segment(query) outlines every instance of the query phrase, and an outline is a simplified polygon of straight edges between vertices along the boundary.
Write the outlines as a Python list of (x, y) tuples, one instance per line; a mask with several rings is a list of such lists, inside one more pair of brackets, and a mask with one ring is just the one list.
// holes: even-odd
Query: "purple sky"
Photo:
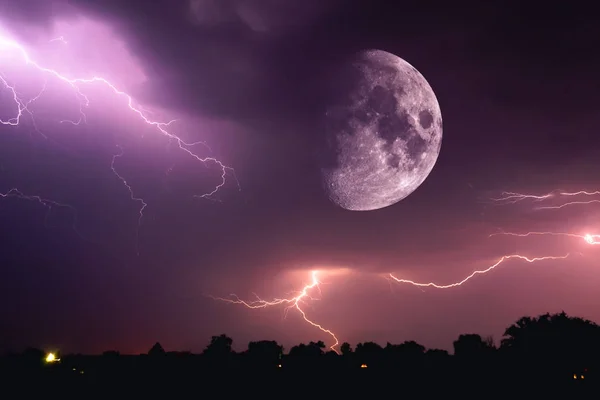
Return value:
[[(0, 1), (0, 74), (26, 101), (45, 91), (29, 108), (36, 121), (26, 114), (18, 126), (0, 125), (0, 193), (14, 189), (72, 206), (45, 208), (37, 202), (15, 197), (0, 199), (0, 302), (0, 318), (5, 321), (0, 350), (18, 350), (31, 345), (84, 353), (115, 349), (125, 353), (146, 352), (157, 339), (167, 349), (200, 351), (214, 333), (232, 335), (236, 349), (243, 349), (250, 340), (275, 339), (287, 347), (314, 339), (333, 344), (330, 336), (303, 322), (299, 313), (291, 309), (284, 320), (284, 306), (255, 310), (213, 300), (208, 295), (225, 297), (234, 292), (242, 299), (281, 298), (311, 282), (311, 270), (318, 270), (322, 281), (320, 298), (302, 305), (308, 317), (350, 343), (415, 340), (428, 347), (449, 349), (460, 333), (477, 333), (501, 338), (504, 329), (521, 316), (563, 311), (600, 322), (600, 273), (597, 268), (600, 248), (574, 236), (488, 236), (497, 232), (559, 232), (579, 235), (600, 233), (600, 202), (553, 209), (535, 209), (575, 201), (600, 200), (600, 196), (556, 196), (541, 202), (493, 203), (504, 191), (539, 194), (555, 191), (598, 191), (599, 127), (598, 29), (590, 11), (580, 7), (542, 8), (511, 2), (464, 7), (419, 8), (416, 2), (395, 9), (389, 1), (351, 2), (242, 1), (108, 1), (93, 7), (82, 1)], [(426, 77), (437, 95), (444, 120), (443, 150), (431, 175), (415, 193), (392, 207), (370, 212), (349, 212), (333, 206), (322, 191), (314, 155), (323, 136), (317, 121), (324, 109), (325, 87), (337, 62), (363, 48), (380, 48), (406, 59)], [(167, 130), (187, 142), (205, 142), (188, 148), (200, 157), (214, 157), (230, 168), (224, 186), (211, 198), (197, 198), (220, 184), (222, 168), (213, 162), (200, 163), (128, 107), (127, 100), (101, 82), (72, 86), (37, 67), (52, 68), (67, 79), (103, 77), (134, 98), (134, 107), (154, 121), (174, 121)], [(514, 259), (453, 289), (422, 288), (390, 282), (386, 274), (415, 281), (449, 284), (492, 265), (504, 255), (519, 254), (529, 257), (563, 256), (567, 259), (529, 263)], [(0, 83), (0, 120), (8, 120), (17, 111), (10, 91)], [(124, 156), (114, 159), (116, 170), (147, 205), (138, 230), (139, 205), (111, 169), (111, 160), (122, 150)], [(86, 123), (75, 125), (60, 121), (79, 119), (79, 104), (87, 97)], [(37, 65), (27, 65), (9, 40), (22, 46)]]

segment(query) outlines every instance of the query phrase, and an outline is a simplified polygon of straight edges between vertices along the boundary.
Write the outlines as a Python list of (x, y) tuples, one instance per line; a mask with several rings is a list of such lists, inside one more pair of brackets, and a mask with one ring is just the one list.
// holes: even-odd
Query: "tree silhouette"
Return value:
[(385, 363), (388, 368), (414, 369), (422, 367), (424, 361), (425, 347), (414, 341), (407, 341), (399, 345), (388, 343), (384, 349), (385, 357)]
[(228, 358), (232, 353), (232, 349), (233, 339), (224, 334), (217, 336), (212, 336), (210, 342), (204, 350), (203, 355), (214, 360), (220, 359), (224, 360)]
[(250, 342), (249, 341), (247, 353), (249, 361), (254, 365), (260, 368), (272, 368), (277, 367), (281, 364), (281, 360), (283, 353), (283, 347), (275, 341), (271, 341), (263, 340), (264, 341)]
[(233, 339), (224, 334), (216, 336), (212, 336), (210, 342), (203, 351), (202, 355), (208, 366), (219, 369), (225, 368), (232, 363), (233, 357), (233, 353), (232, 349)]
[(321, 363), (324, 353), (325, 345), (323, 341), (314, 342), (312, 341), (307, 344), (300, 344), (291, 348), (288, 357), (288, 362), (291, 368), (314, 368), (319, 365), (323, 365)]
[(355, 351), (355, 356), (358, 363), (367, 365), (368, 367), (373, 368), (377, 366), (381, 366), (382, 360), (383, 348), (379, 344), (372, 342), (365, 342), (357, 344)]
[(479, 358), (480, 359), (489, 355), (494, 348), (493, 339), (489, 338), (483, 339), (479, 334), (461, 334), (457, 340), (453, 342), (454, 352), (455, 356), (462, 358), (473, 359)]
[(344, 356), (348, 356), (352, 354), (353, 353), (352, 348), (352, 346), (347, 342), (345, 342), (341, 345), (340, 350), (341, 354)]
[(163, 356), (167, 353), (165, 351), (164, 349), (159, 342), (156, 342), (148, 352), (148, 355), (152, 357)]
[[(385, 348), (374, 342), (359, 343), (354, 350), (348, 342), (340, 346), (342, 355), (329, 351), (321, 340), (293, 346), (288, 354), (284, 355), (282, 346), (271, 340), (251, 341), (245, 351), (238, 353), (232, 350), (233, 340), (224, 334), (213, 336), (201, 355), (184, 352), (166, 352), (159, 343), (154, 344), (146, 356), (121, 356), (115, 351), (104, 352), (102, 356), (60, 355), (61, 362), (45, 363), (43, 351), (34, 349), (0, 358), (0, 376), (7, 382), (22, 376), (32, 381), (49, 378), (43, 382), (64, 382), (66, 388), (88, 383), (105, 384), (134, 382), (152, 390), (162, 382), (175, 389), (185, 382), (204, 388), (214, 386), (227, 397), (236, 390), (264, 395), (266, 391), (273, 391), (279, 383), (286, 391), (293, 387), (301, 396), (348, 397), (352, 396), (373, 397), (385, 396), (377, 390), (389, 389), (389, 383), (403, 389), (416, 388), (427, 397), (436, 389), (442, 395), (475, 387), (493, 387), (495, 392), (505, 390), (501, 395), (522, 397), (521, 388), (527, 386), (535, 390), (535, 398), (550, 397), (539, 395), (548, 386), (554, 395), (563, 384), (569, 391), (570, 398), (585, 398), (576, 390), (593, 387), (600, 377), (600, 327), (591, 321), (562, 314), (546, 314), (535, 317), (523, 317), (507, 328), (498, 349), (492, 338), (474, 334), (462, 334), (454, 342), (454, 355), (444, 350), (427, 349), (416, 341), (406, 341), (400, 344), (386, 343)], [(333, 393), (327, 393), (315, 385), (321, 378)], [(335, 378), (338, 371), (344, 378), (344, 385), (335, 385)], [(224, 376), (232, 384), (222, 384)]]
[(290, 351), (290, 357), (305, 357), (315, 358), (323, 355), (324, 353), (325, 346), (324, 342), (320, 341), (316, 342), (311, 341), (308, 345), (302, 344), (293, 347)]
[(425, 356), (427, 361), (429, 365), (439, 365), (443, 363), (447, 363), (450, 357), (448, 351), (439, 349), (430, 349), (426, 351)]
[(510, 356), (517, 357), (526, 362), (525, 367), (566, 371), (584, 367), (588, 365), (597, 364), (600, 356), (600, 326), (588, 320), (568, 316), (563, 312), (559, 314), (545, 314), (535, 318), (523, 317), (507, 328), (501, 343), (501, 349)]
[(41, 350), (36, 348), (28, 348), (22, 353), (21, 360), (25, 366), (32, 367), (36, 367), (42, 364), (45, 357), (45, 353)]
[(406, 356), (415, 358), (420, 357), (425, 354), (425, 347), (422, 345), (414, 341), (406, 341), (397, 347), (401, 354)]

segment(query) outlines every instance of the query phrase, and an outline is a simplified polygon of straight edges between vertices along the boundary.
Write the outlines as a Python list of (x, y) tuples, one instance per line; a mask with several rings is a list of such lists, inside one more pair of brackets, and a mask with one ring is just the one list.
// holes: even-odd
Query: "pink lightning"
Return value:
[(600, 234), (585, 234), (583, 235), (570, 233), (560, 232), (533, 232), (521, 233), (501, 232), (489, 234), (489, 237), (502, 235), (509, 236), (523, 237), (536, 236), (562, 236), (575, 238), (583, 240), (587, 243), (591, 245), (600, 245)]
[[(36, 202), (49, 209), (55, 207), (68, 208), (72, 210), (75, 216), (77, 215), (76, 210), (71, 206), (67, 204), (60, 203), (52, 200), (46, 199), (36, 195), (27, 195), (15, 188), (13, 188), (5, 193), (0, 193), (0, 198), (16, 198)], [(76, 220), (76, 216), (74, 219)]]
[(136, 197), (132, 188), (125, 178), (120, 175), (116, 170), (115, 164), (117, 159), (124, 155), (124, 151), (119, 145), (120, 152), (114, 155), (111, 161), (111, 169), (116, 176), (120, 179), (124, 186), (128, 189), (131, 199), (136, 202), (140, 203), (140, 206), (138, 219), (138, 223), (136, 231), (136, 251), (139, 256), (139, 231), (143, 217), (143, 210), (147, 207), (147, 203), (140, 197)]
[(531, 258), (521, 255), (516, 254), (512, 255), (507, 255), (502, 257), (496, 262), (487, 268), (482, 270), (476, 270), (462, 280), (448, 284), (438, 284), (433, 282), (421, 283), (414, 281), (395, 277), (391, 272), (389, 276), (392, 280), (398, 283), (404, 283), (419, 287), (432, 287), (440, 289), (446, 289), (456, 287), (462, 285), (477, 275), (486, 274), (502, 264), (506, 261), (513, 259), (519, 259), (531, 263), (548, 260), (556, 260), (569, 258), (570, 254), (567, 254), (563, 256), (548, 256)]
[(579, 196), (577, 195), (593, 196), (600, 195), (600, 191), (589, 192), (585, 191), (580, 191), (576, 192), (571, 192), (573, 193), (565, 192), (560, 192), (560, 195), (563, 196)]
[(561, 204), (536, 206), (535, 210), (560, 209), (570, 206), (579, 205), (600, 204), (600, 199), (583, 200), (575, 201), (564, 201), (564, 198), (570, 198), (578, 196), (585, 196), (589, 197), (596, 196), (600, 196), (600, 191), (585, 191), (581, 191), (573, 192), (555, 191), (545, 194), (539, 195), (518, 193), (514, 192), (503, 192), (500, 197), (490, 199), (494, 202), (502, 205), (507, 204), (513, 204), (527, 200), (534, 202), (542, 202), (547, 200), (554, 199), (562, 202)]
[[(140, 119), (144, 123), (155, 128), (158, 133), (175, 142), (181, 151), (196, 161), (204, 164), (213, 162), (221, 171), (221, 180), (213, 189), (206, 193), (194, 195), (198, 198), (211, 199), (225, 184), (228, 173), (233, 177), (239, 187), (234, 170), (214, 157), (201, 157), (192, 151), (193, 146), (205, 143), (201, 142), (188, 143), (166, 129), (175, 121), (163, 122), (155, 121), (148, 117), (149, 113), (141, 106), (136, 104), (133, 98), (128, 94), (122, 91), (105, 78), (96, 76), (89, 78), (70, 78), (53, 69), (47, 68), (32, 59), (24, 46), (0, 33), (0, 53), (13, 60), (17, 59), (25, 66), (35, 69), (40, 73), (63, 83), (73, 90), (79, 102), (79, 119), (75, 121), (59, 121), (78, 125), (86, 122), (85, 108), (89, 107), (91, 101), (82, 91), (87, 86), (102, 85), (110, 89), (115, 96), (123, 101), (123, 106)], [(6, 120), (0, 119), (0, 125), (16, 126), (20, 124), (25, 115), (29, 116), (35, 129), (39, 132), (35, 124), (35, 120), (30, 108), (31, 104), (37, 100), (44, 92), (45, 86), (38, 95), (26, 101), (20, 98), (17, 88), (0, 72), (0, 90), (4, 89), (8, 90), (16, 110), (14, 115)], [(133, 190), (127, 182), (117, 171), (115, 167), (115, 160), (123, 155), (123, 149), (119, 147), (120, 152), (113, 156), (111, 167), (112, 171), (127, 188), (133, 201), (140, 203), (138, 229), (144, 214), (143, 213), (147, 205), (144, 200), (134, 195)], [(64, 44), (69, 43), (61, 36), (50, 41), (59, 41)], [(48, 199), (47, 204), (51, 204)]]
[(584, 201), (577, 201), (567, 202), (559, 205), (553, 206), (541, 206), (534, 208), (537, 210), (557, 209), (561, 209), (569, 206), (580, 205), (600, 204), (600, 200), (596, 199), (592, 200)]
[(232, 299), (209, 296), (214, 299), (234, 304), (240, 304), (251, 309), (257, 309), (283, 305), (287, 305), (284, 310), (286, 314), (292, 308), (296, 309), (301, 315), (305, 322), (327, 334), (335, 341), (329, 348), (339, 354), (336, 348), (339, 344), (339, 340), (333, 332), (308, 318), (305, 312), (300, 306), (308, 300), (315, 300), (310, 295), (310, 291), (315, 290), (320, 291), (320, 282), (317, 276), (318, 271), (311, 271), (311, 283), (304, 286), (300, 292), (294, 297), (281, 299), (277, 298), (270, 301), (264, 300), (257, 296), (257, 299), (253, 301), (247, 301), (240, 299), (234, 294), (231, 295)]
[[(33, 202), (37, 203), (47, 209), (47, 212), (44, 219), (44, 226), (47, 226), (47, 220), (52, 210), (58, 208), (65, 208), (71, 210), (73, 216), (72, 221), (71, 228), (80, 239), (98, 246), (102, 246), (103, 245), (87, 237), (77, 228), (78, 220), (78, 213), (76, 208), (71, 205), (59, 202), (36, 195), (28, 195), (16, 188), (13, 188), (4, 193), (0, 193), (0, 199), (7, 199), (11, 198)], [(104, 249), (106, 250), (110, 252), (110, 249)]]
[(502, 192), (501, 194), (502, 196), (498, 198), (492, 198), (491, 201), (498, 202), (504, 204), (514, 204), (518, 202), (526, 200), (539, 201), (545, 200), (553, 197), (555, 195), (552, 193), (541, 195), (524, 194), (513, 192)]
[(13, 188), (5, 193), (0, 193), (0, 198), (4, 199), (9, 198), (15, 198), (17, 199), (35, 202), (41, 205), (47, 209), (48, 213), (46, 214), (45, 221), (47, 220), (50, 211), (54, 208), (67, 208), (72, 211), (73, 217), (72, 228), (78, 236), (85, 240), (88, 240), (77, 230), (77, 210), (72, 206), (68, 204), (60, 203), (54, 200), (46, 199), (36, 195), (27, 195), (21, 192), (18, 188)]

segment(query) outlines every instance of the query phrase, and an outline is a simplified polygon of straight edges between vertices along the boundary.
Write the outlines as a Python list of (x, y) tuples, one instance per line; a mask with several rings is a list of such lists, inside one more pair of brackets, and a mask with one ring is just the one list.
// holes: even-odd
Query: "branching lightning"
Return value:
[[(307, 301), (316, 300), (310, 293), (314, 290), (320, 291), (320, 283), (317, 271), (311, 271), (311, 283), (304, 286), (301, 291), (288, 298), (277, 298), (270, 300), (265, 300), (256, 295), (256, 300), (244, 300), (233, 294), (228, 298), (209, 296), (213, 299), (233, 304), (238, 304), (250, 309), (260, 309), (279, 306), (285, 306), (284, 311), (286, 315), (289, 310), (294, 309), (298, 311), (306, 322), (332, 337), (335, 343), (329, 347), (334, 351), (338, 352), (337, 348), (339, 341), (335, 333), (310, 319), (308, 317), (302, 307)], [(552, 260), (565, 260), (573, 254), (569, 253), (565, 255), (555, 256), (529, 257), (517, 254), (505, 255), (491, 265), (484, 269), (475, 271), (459, 281), (446, 284), (441, 284), (433, 282), (419, 282), (411, 280), (399, 278), (392, 273), (387, 276), (391, 281), (400, 284), (408, 284), (419, 287), (430, 287), (440, 289), (447, 289), (460, 286), (464, 284), (476, 276), (488, 273), (510, 260), (520, 260), (529, 263), (533, 263)], [(600, 235), (574, 235), (568, 234), (567, 236), (577, 237), (584, 240), (590, 244), (599, 244)]]
[(518, 193), (514, 192), (502, 192), (500, 197), (490, 199), (495, 203), (502, 205), (513, 204), (529, 200), (529, 201), (537, 203), (549, 200), (554, 200), (559, 202), (559, 204), (534, 206), (534, 209), (538, 210), (557, 209), (561, 209), (570, 206), (596, 204), (600, 204), (600, 199), (596, 199), (573, 201), (567, 200), (568, 198), (579, 197), (592, 197), (596, 196), (600, 197), (600, 191), (586, 191), (568, 192), (557, 190), (552, 192), (540, 195)]
[[(6, 56), (12, 62), (17, 61), (22, 67), (34, 70), (46, 80), (50, 79), (61, 83), (72, 92), (78, 101), (78, 117), (73, 120), (58, 121), (75, 125), (85, 124), (87, 120), (85, 110), (92, 104), (86, 92), (100, 85), (109, 90), (122, 107), (158, 133), (177, 145), (180, 151), (195, 161), (204, 165), (208, 163), (215, 165), (220, 171), (220, 182), (207, 192), (193, 197), (213, 200), (218, 191), (225, 185), (228, 175), (232, 177), (239, 186), (234, 170), (214, 157), (202, 157), (193, 151), (194, 146), (203, 142), (186, 142), (170, 131), (170, 126), (174, 121), (163, 122), (151, 119), (151, 113), (135, 102), (131, 96), (118, 88), (106, 78), (97, 76), (85, 78), (79, 77), (68, 77), (33, 60), (24, 46), (11, 38), (0, 34), (0, 57)], [(301, 290), (288, 298), (276, 298), (270, 301), (264, 300), (257, 296), (254, 301), (246, 301), (233, 294), (230, 298), (210, 297), (216, 300), (241, 305), (250, 309), (258, 309), (282, 306), (286, 315), (291, 309), (299, 312), (304, 321), (332, 338), (333, 344), (329, 347), (336, 352), (339, 341), (335, 333), (310, 319), (303, 308), (311, 301), (318, 300), (310, 294), (320, 291), (319, 271), (310, 272), (311, 282), (303, 286)], [(529, 202), (534, 203), (537, 210), (563, 208), (569, 206), (600, 203), (600, 191), (591, 191), (565, 192), (557, 190), (552, 192), (540, 195), (511, 192), (503, 192), (500, 197), (491, 199), (495, 204), (502, 205)], [(23, 99), (16, 84), (0, 71), (0, 92), (4, 90), (8, 93), (15, 110), (13, 115), (3, 121), (0, 117), (0, 125), (15, 127), (19, 125), (26, 119), (30, 121), (36, 132), (45, 137), (37, 127), (32, 109), (35, 103), (47, 91), (44, 84), (37, 95), (28, 99)], [(503, 256), (485, 269), (476, 270), (461, 280), (453, 283), (443, 284), (431, 282), (420, 282), (399, 278), (390, 273), (389, 277), (393, 282), (409, 284), (414, 286), (447, 289), (461, 286), (476, 276), (488, 273), (510, 260), (518, 260), (530, 263), (569, 258), (571, 254), (557, 256), (529, 257), (517, 254)], [(139, 240), (139, 231), (148, 203), (137, 195), (131, 185), (117, 170), (118, 160), (126, 154), (121, 146), (117, 146), (119, 150), (111, 159), (111, 169), (114, 174), (126, 188), (132, 201), (140, 205), (136, 235)], [(77, 212), (72, 206), (64, 204), (35, 195), (27, 195), (14, 188), (4, 194), (0, 192), (0, 198), (15, 198), (37, 202), (49, 210), (56, 207), (65, 207), (73, 211), (73, 227), (76, 232)], [(504, 235), (523, 237), (534, 236), (562, 236), (580, 239), (591, 245), (600, 245), (600, 234), (579, 234), (555, 232), (541, 232), (513, 233), (501, 232), (489, 236)], [(62, 35), (48, 41), (68, 45), (68, 41)], [(136, 240), (136, 249), (139, 255), (139, 244)]]
[[(547, 206), (537, 206), (534, 208), (538, 210), (547, 209), (558, 209), (574, 205), (587, 205), (596, 203), (600, 203), (600, 199), (596, 199), (581, 201), (564, 201), (567, 198), (571, 198), (579, 196), (600, 196), (600, 191), (586, 191), (568, 192), (557, 190), (552, 192), (544, 194), (531, 194), (512, 192), (502, 192), (500, 197), (490, 199), (495, 203), (502, 205), (510, 205), (526, 201), (534, 203), (539, 203), (553, 199), (563, 200), (562, 204)], [(482, 270), (476, 270), (461, 280), (453, 283), (445, 284), (440, 284), (432, 282), (422, 283), (406, 279), (398, 278), (392, 274), (388, 274), (390, 279), (398, 283), (404, 283), (420, 287), (431, 287), (441, 289), (446, 289), (460, 286), (478, 275), (486, 274), (511, 259), (519, 259), (531, 263), (547, 260), (565, 259), (571, 255), (569, 254), (562, 256), (550, 256), (536, 257), (532, 258), (517, 254), (505, 255), (493, 264)], [(535, 236), (561, 236), (574, 238), (582, 240), (589, 245), (600, 245), (600, 234), (579, 234), (564, 232), (550, 232), (552, 231), (540, 232), (534, 231), (523, 233), (501, 232), (490, 234), (489, 237), (504, 235), (507, 236), (524, 237)]]
[(476, 270), (462, 280), (448, 284), (439, 284), (432, 282), (422, 283), (406, 279), (397, 278), (397, 277), (390, 273), (389, 278), (398, 283), (404, 283), (419, 287), (431, 287), (439, 289), (447, 289), (463, 285), (465, 283), (470, 280), (475, 276), (485, 274), (493, 270), (507, 261), (513, 259), (518, 259), (531, 263), (548, 260), (556, 260), (569, 258), (570, 254), (568, 254), (561, 256), (552, 256), (536, 257), (530, 258), (522, 255), (515, 254), (511, 255), (507, 255), (502, 257), (495, 263), (483, 270)]
[[(446, 289), (456, 287), (462, 285), (476, 276), (488, 273), (507, 261), (511, 259), (517, 259), (532, 263), (540, 261), (551, 260), (565, 259), (570, 256), (570, 253), (563, 256), (547, 256), (530, 258), (519, 254), (505, 255), (493, 264), (482, 270), (476, 270), (461, 280), (453, 283), (445, 284), (439, 284), (432, 282), (422, 283), (406, 279), (398, 278), (392, 274), (389, 274), (389, 278), (398, 283), (404, 283), (420, 287), (431, 287), (441, 289)], [(514, 204), (521, 201), (530, 200), (534, 202), (540, 202), (551, 198), (567, 196), (593, 196), (600, 195), (600, 191), (592, 192), (583, 191), (575, 192), (564, 192), (558, 191), (541, 195), (525, 194), (510, 192), (503, 192), (501, 197), (491, 200), (505, 204)], [(490, 234), (489, 237), (504, 235), (507, 236), (524, 237), (537, 236), (560, 236), (574, 238), (582, 240), (589, 245), (600, 245), (600, 234), (579, 234), (564, 232), (555, 232), (547, 231), (543, 232), (533, 231), (524, 233), (500, 232)], [(565, 203), (561, 206), (551, 207), (538, 207), (538, 209), (545, 208), (559, 208), (574, 204), (590, 204), (596, 202), (600, 202), (600, 200), (593, 200), (585, 202), (569, 202)]]
[[(334, 339), (334, 343), (330, 348), (337, 352), (336, 346), (339, 344), (339, 340), (333, 332), (316, 323), (308, 318), (305, 311), (300, 307), (308, 300), (315, 300), (310, 294), (311, 289), (320, 290), (319, 283), (317, 276), (317, 271), (311, 272), (312, 282), (304, 287), (297, 295), (289, 298), (278, 298), (268, 301), (256, 296), (256, 300), (250, 301), (240, 299), (237, 295), (232, 294), (230, 298), (215, 297), (209, 296), (214, 299), (234, 304), (240, 304), (247, 308), (254, 309), (272, 307), (281, 305), (285, 305), (285, 313), (294, 308), (299, 311), (302, 317), (306, 322), (328, 334)], [(475, 277), (479, 275), (483, 275), (488, 273), (504, 264), (510, 260), (519, 260), (531, 264), (544, 261), (557, 260), (563, 260), (580, 253), (568, 253), (564, 255), (554, 256), (528, 257), (520, 254), (512, 254), (503, 256), (491, 265), (484, 269), (474, 271), (461, 280), (455, 282), (444, 284), (432, 282), (419, 282), (412, 280), (400, 278), (391, 273), (386, 276), (390, 282), (394, 282), (400, 284), (407, 284), (423, 288), (428, 287), (439, 289), (448, 289), (461, 286)], [(587, 234), (581, 235), (572, 233), (554, 232), (528, 232), (523, 234), (507, 232), (500, 232), (489, 235), (490, 237), (500, 235), (516, 236), (520, 237), (535, 236), (564, 236), (579, 239), (590, 245), (600, 245), (600, 235), (594, 234)]]
[(554, 193), (550, 193), (542, 195), (523, 194), (514, 192), (502, 192), (500, 197), (491, 199), (492, 201), (503, 204), (514, 204), (526, 200), (538, 201), (542, 201), (554, 197)]
[(27, 195), (22, 192), (17, 188), (13, 188), (5, 193), (0, 193), (0, 198), (4, 199), (9, 198), (14, 198), (27, 201), (35, 202), (41, 205), (47, 209), (45, 220), (45, 224), (50, 213), (52, 209), (57, 208), (65, 208), (69, 209), (72, 213), (73, 217), (72, 228), (78, 236), (79, 236), (83, 239), (85, 239), (82, 234), (78, 231), (77, 227), (77, 223), (78, 215), (77, 210), (72, 206), (68, 204), (60, 203), (56, 201), (44, 198), (37, 195)]
[(250, 301), (243, 300), (233, 293), (230, 298), (224, 298), (209, 296), (216, 300), (222, 301), (234, 304), (239, 304), (251, 309), (258, 309), (285, 305), (284, 311), (286, 316), (289, 310), (296, 309), (307, 323), (327, 334), (332, 338), (334, 342), (329, 348), (338, 354), (336, 347), (339, 345), (339, 341), (334, 332), (313, 321), (307, 317), (306, 313), (301, 306), (305, 304), (308, 300), (317, 300), (309, 294), (315, 290), (320, 292), (320, 282), (318, 278), (318, 271), (311, 271), (311, 283), (304, 286), (295, 296), (288, 298), (277, 298), (270, 301), (264, 300), (256, 295), (256, 300)]
[[(85, 109), (90, 106), (90, 100), (83, 90), (99, 85), (108, 88), (125, 109), (137, 116), (142, 122), (154, 128), (157, 132), (176, 144), (185, 155), (202, 164), (212, 163), (220, 169), (220, 182), (209, 191), (205, 193), (194, 195), (198, 198), (211, 199), (225, 185), (228, 174), (233, 177), (239, 187), (239, 183), (232, 168), (213, 157), (202, 157), (191, 150), (195, 146), (204, 142), (186, 142), (167, 129), (175, 121), (161, 122), (150, 119), (149, 114), (141, 105), (137, 105), (132, 97), (119, 89), (105, 77), (94, 76), (89, 78), (70, 78), (53, 69), (47, 68), (32, 59), (24, 46), (10, 38), (0, 34), (0, 56), (21, 63), (25, 67), (33, 69), (46, 78), (54, 79), (60, 82), (73, 91), (79, 102), (78, 119), (59, 121), (78, 125), (86, 122)], [(36, 131), (38, 132), (31, 106), (45, 91), (45, 85), (37, 96), (28, 100), (21, 99), (18, 88), (0, 71), (0, 91), (7, 90), (14, 105), (15, 111), (14, 115), (4, 120), (0, 119), (0, 125), (17, 126), (22, 123), (24, 117), (28, 116)], [(135, 196), (131, 187), (115, 168), (115, 160), (123, 155), (123, 149), (119, 147), (121, 151), (113, 157), (111, 165), (112, 171), (127, 188), (133, 201), (140, 203), (138, 223), (141, 223), (147, 203), (142, 199)], [(64, 37), (60, 36), (50, 41), (59, 41), (63, 44), (68, 44)], [(49, 205), (51, 200), (44, 200)]]
[(122, 147), (118, 146), (120, 152), (114, 155), (113, 156), (111, 162), (111, 169), (127, 189), (130, 195), (131, 200), (140, 203), (138, 222), (136, 232), (136, 252), (139, 256), (139, 231), (142, 221), (144, 215), (143, 212), (147, 205), (143, 198), (136, 197), (133, 190), (131, 186), (123, 176), (118, 173), (115, 166), (116, 160), (124, 155), (124, 151)]

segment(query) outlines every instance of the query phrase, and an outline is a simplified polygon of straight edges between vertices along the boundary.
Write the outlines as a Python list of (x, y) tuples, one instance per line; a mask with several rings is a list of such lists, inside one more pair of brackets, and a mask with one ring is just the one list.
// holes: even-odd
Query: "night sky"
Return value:
[[(302, 306), (312, 320), (333, 331), (342, 342), (416, 340), (427, 347), (449, 349), (460, 333), (477, 333), (500, 340), (504, 329), (521, 316), (563, 311), (600, 322), (600, 249), (579, 237), (541, 235), (526, 237), (488, 235), (498, 232), (600, 234), (600, 201), (542, 210), (535, 207), (600, 200), (600, 196), (560, 196), (557, 191), (599, 191), (600, 130), (600, 30), (591, 2), (560, 2), (555, 6), (514, 1), (452, 2), (442, 6), (416, 1), (174, 0), (83, 1), (0, 0), (0, 74), (16, 86), (24, 100), (43, 94), (31, 107), (18, 126), (0, 125), (0, 191), (5, 194), (12, 188), (72, 207), (50, 207), (15, 196), (0, 199), (0, 351), (36, 346), (91, 354), (114, 348), (124, 353), (146, 352), (157, 340), (168, 350), (202, 351), (211, 335), (225, 333), (234, 338), (234, 348), (242, 350), (250, 340), (275, 339), (286, 347), (316, 339), (332, 345), (332, 337), (305, 323), (293, 308), (284, 320), (284, 306), (255, 310), (211, 299), (234, 293), (244, 299), (281, 297), (311, 282), (310, 270), (321, 271), (321, 297)], [(323, 190), (316, 158), (323, 135), (319, 122), (329, 95), (326, 89), (338, 65), (357, 51), (372, 48), (388, 51), (408, 61), (424, 75), (439, 99), (444, 127), (441, 153), (431, 174), (413, 194), (393, 206), (370, 212), (347, 211), (332, 204)], [(230, 168), (224, 185), (213, 197), (198, 198), (221, 183), (221, 170), (215, 162), (197, 163), (127, 108), (127, 100), (98, 83), (78, 86), (90, 101), (84, 122), (76, 126), (81, 98), (71, 86), (31, 66), (1, 45), (2, 38), (11, 38), (24, 47), (34, 62), (70, 78), (103, 76), (132, 96), (154, 121), (178, 120), (168, 128), (187, 142), (204, 141), (192, 149), (203, 157), (215, 157)], [(531, 263), (513, 259), (450, 290), (391, 283), (386, 274), (421, 282), (452, 284), (512, 253), (530, 257), (565, 256), (569, 258)], [(494, 202), (504, 191), (540, 195), (555, 191), (553, 197), (542, 201)], [(10, 92), (0, 84), (0, 121), (13, 117), (17, 109)], [(139, 205), (111, 169), (111, 160), (119, 172), (146, 206), (138, 229)]]

